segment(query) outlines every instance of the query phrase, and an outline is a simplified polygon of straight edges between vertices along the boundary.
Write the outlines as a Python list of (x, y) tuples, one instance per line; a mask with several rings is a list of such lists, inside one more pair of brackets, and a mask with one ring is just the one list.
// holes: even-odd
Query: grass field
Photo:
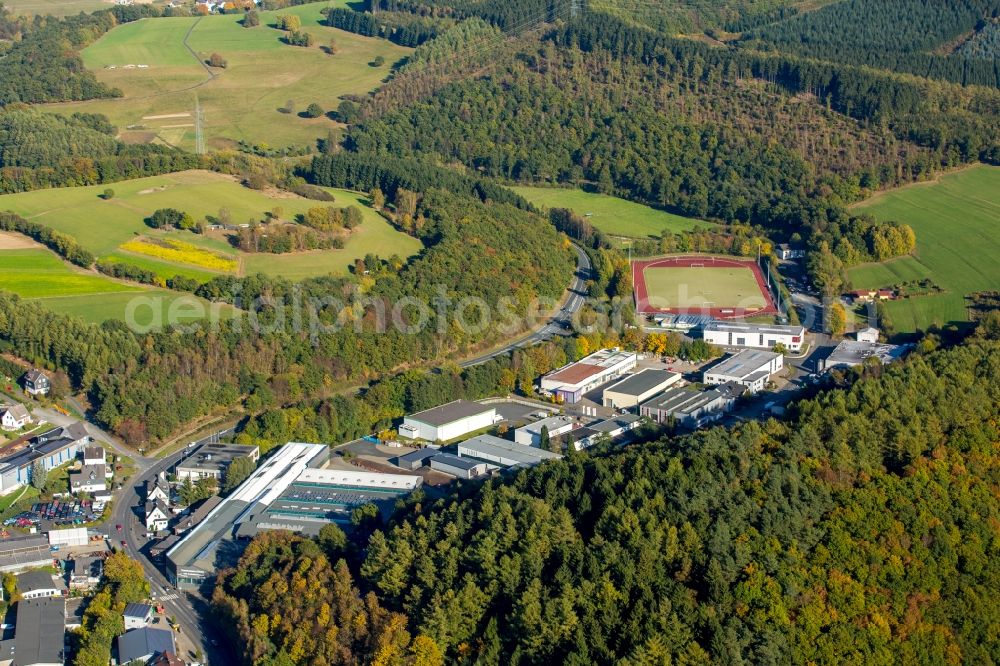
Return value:
[(27, 298), (42, 298), (54, 296), (75, 296), (124, 292), (137, 292), (139, 288), (115, 281), (100, 275), (73, 270), (47, 249), (0, 250), (3, 269), (0, 273), (0, 289), (7, 290)]
[[(331, 273), (344, 275), (355, 260), (370, 252), (386, 257), (396, 253), (405, 258), (419, 251), (421, 244), (412, 237), (398, 232), (382, 217), (366, 206), (364, 196), (343, 190), (329, 189), (336, 199), (333, 204), (276, 194), (272, 196), (240, 186), (232, 177), (210, 172), (191, 171), (112, 184), (116, 196), (107, 202), (99, 197), (105, 186), (54, 189), (0, 196), (0, 210), (8, 210), (71, 235), (98, 257), (132, 263), (154, 271), (163, 279), (179, 274), (205, 281), (218, 273), (196, 263), (178, 262), (127, 252), (123, 246), (142, 237), (186, 243), (237, 260), (241, 274), (259, 272), (296, 279)], [(173, 207), (189, 213), (196, 219), (218, 214), (220, 208), (227, 208), (235, 222), (262, 218), (265, 212), (280, 207), (285, 220), (318, 205), (358, 206), (362, 211), (364, 221), (348, 238), (345, 248), (280, 255), (244, 254), (231, 247), (222, 236), (175, 231), (167, 232), (150, 229), (143, 220), (158, 208)]]
[[(195, 148), (195, 109), (200, 104), (205, 139), (209, 147), (226, 147), (241, 139), (277, 147), (312, 144), (338, 125), (326, 117), (307, 119), (296, 115), (314, 101), (327, 110), (335, 110), (343, 94), (364, 94), (378, 87), (389, 74), (391, 65), (406, 57), (410, 50), (381, 39), (363, 37), (320, 25), (321, 8), (346, 4), (345, 0), (296, 6), (276, 12), (261, 12), (261, 26), (249, 29), (241, 27), (241, 15), (216, 15), (199, 18), (168, 18), (148, 19), (120, 25), (82, 52), (85, 64), (103, 82), (123, 90), (125, 98), (50, 105), (44, 108), (65, 113), (77, 111), (98, 112), (107, 115), (120, 130), (123, 139), (133, 141), (157, 140), (189, 149)], [(300, 15), (304, 30), (314, 35), (314, 47), (292, 47), (280, 41), (284, 33), (271, 27), (280, 13)], [(228, 67), (209, 72), (201, 63), (216, 51), (227, 60)], [(338, 52), (331, 56), (320, 49), (334, 39)], [(295, 102), (295, 114), (280, 113), (289, 99)], [(368, 64), (380, 55), (386, 63), (378, 68)]]
[(112, 4), (106, 0), (5, 0), (4, 4), (14, 15), (42, 15), (65, 16), (74, 15), (83, 12), (88, 13), (102, 9), (108, 9)]
[(698, 308), (705, 307), (722, 308), (739, 307), (745, 309), (763, 308), (767, 303), (758, 286), (755, 278), (750, 268), (734, 267), (662, 267), (650, 266), (643, 270), (649, 304), (656, 308)]
[[(56, 312), (77, 316), (87, 321), (98, 323), (110, 319), (130, 319), (141, 324), (151, 323), (156, 316), (161, 321), (174, 321), (184, 323), (203, 318), (209, 313), (210, 303), (201, 299), (168, 290), (147, 288), (122, 282), (68, 265), (46, 248), (0, 250), (0, 290), (9, 291), (29, 300), (34, 300)], [(216, 306), (219, 318), (232, 317), (232, 307)]]
[(639, 238), (659, 237), (665, 228), (675, 233), (693, 229), (697, 225), (708, 225), (705, 221), (680, 216), (615, 197), (576, 189), (529, 187), (513, 187), (512, 189), (533, 204), (543, 208), (568, 208), (582, 216), (587, 216), (587, 220), (600, 230), (611, 235)]
[(855, 288), (886, 287), (896, 283), (929, 278), (945, 292), (886, 303), (895, 330), (903, 332), (925, 329), (933, 324), (968, 321), (964, 296), (975, 291), (1000, 289), (1000, 171), (1000, 167), (979, 166), (941, 177), (937, 182), (910, 186), (882, 194), (857, 206), (853, 210), (870, 213), (878, 219), (899, 221), (911, 225), (917, 236), (916, 255), (886, 262), (855, 267), (848, 272)]

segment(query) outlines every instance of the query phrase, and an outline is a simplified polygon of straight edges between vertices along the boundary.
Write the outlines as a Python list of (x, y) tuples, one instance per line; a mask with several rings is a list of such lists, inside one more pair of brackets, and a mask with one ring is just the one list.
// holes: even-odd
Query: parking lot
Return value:
[(54, 501), (33, 504), (30, 510), (22, 512), (4, 521), (4, 525), (25, 528), (39, 525), (43, 521), (51, 521), (57, 526), (81, 525), (95, 521), (102, 515), (105, 507), (104, 502), (78, 501)]

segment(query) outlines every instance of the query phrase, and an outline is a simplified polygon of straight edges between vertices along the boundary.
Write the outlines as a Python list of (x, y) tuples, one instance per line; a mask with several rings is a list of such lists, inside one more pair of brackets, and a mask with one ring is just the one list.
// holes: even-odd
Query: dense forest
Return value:
[[(512, 181), (587, 186), (696, 217), (757, 223), (786, 236), (797, 233), (834, 239), (847, 232), (837, 207), (882, 184), (904, 181), (933, 168), (934, 155), (889, 133), (864, 128), (820, 106), (799, 101), (753, 81), (732, 81), (725, 67), (693, 70), (684, 62), (656, 60), (647, 65), (615, 59), (605, 52), (562, 52), (551, 48), (524, 56), (524, 60), (483, 79), (446, 85), (427, 100), (353, 126), (345, 143), (360, 155), (385, 153), (419, 159), (457, 159), (480, 172)], [(849, 258), (850, 264), (876, 257), (858, 244)]]
[[(369, 608), (406, 615), (406, 640), (397, 640), (387, 663), (405, 663), (410, 635), (432, 642), (448, 662), (476, 664), (816, 663), (991, 663), (1000, 649), (1000, 606), (994, 593), (1000, 573), (996, 558), (998, 509), (993, 491), (1000, 479), (997, 451), (1000, 380), (1000, 342), (980, 339), (955, 349), (925, 353), (891, 368), (868, 367), (859, 381), (796, 404), (790, 421), (755, 423), (629, 446), (625, 451), (575, 456), (474, 487), (459, 487), (452, 497), (434, 503), (415, 498), (359, 552), (330, 530), (316, 546), (269, 535), (253, 545), (238, 567), (224, 575), (214, 602), (237, 636), (246, 664), (312, 664), (340, 629), (335, 615), (316, 613), (310, 596), (259, 593), (264, 562), (283, 562), (267, 580), (267, 589), (282, 590), (305, 584), (304, 568), (339, 572), (337, 589), (355, 602), (370, 589)], [(354, 641), (355, 660), (373, 659), (372, 649)], [(274, 626), (262, 621), (265, 617), (284, 618)]]
[(115, 26), (115, 19), (109, 11), (60, 19), (42, 16), (30, 22), (17, 19), (8, 12), (0, 10), (0, 33), (8, 33), (17, 38), (7, 43), (0, 42), (0, 107), (18, 102), (33, 103), (76, 100), (120, 96), (121, 92), (110, 88), (98, 82), (93, 73), (85, 68), (77, 52)]
[(937, 48), (973, 31), (987, 19), (1000, 17), (1000, 2), (996, 0), (895, 0), (891, 2), (873, 2), (866, 0), (843, 0), (748, 33), (745, 37), (755, 46), (772, 47), (784, 53), (793, 53), (821, 59), (880, 68), (969, 85), (1000, 86), (1000, 64), (988, 57), (980, 60), (936, 54)]

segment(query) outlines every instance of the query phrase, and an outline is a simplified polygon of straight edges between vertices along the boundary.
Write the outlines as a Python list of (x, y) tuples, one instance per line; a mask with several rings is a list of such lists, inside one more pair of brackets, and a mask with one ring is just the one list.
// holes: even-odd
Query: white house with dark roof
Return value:
[(33, 422), (33, 419), (25, 406), (21, 404), (8, 405), (0, 406), (0, 428), (7, 431), (11, 431), (18, 430)]
[(83, 465), (106, 465), (106, 453), (104, 447), (96, 444), (84, 447), (83, 452)]
[(80, 470), (74, 470), (69, 473), (69, 477), (71, 492), (75, 494), (83, 492), (92, 493), (104, 491), (107, 489), (106, 469), (106, 464), (102, 463), (97, 465), (92, 465), (84, 464)]
[(150, 605), (139, 603), (128, 603), (123, 612), (124, 627), (126, 631), (145, 627), (151, 623), (153, 615), (153, 609)]
[(171, 515), (169, 508), (162, 500), (158, 499), (151, 502), (147, 502), (145, 508), (145, 524), (148, 532), (158, 532), (167, 528)]
[(33, 369), (25, 374), (23, 381), (25, 391), (31, 395), (35, 396), (40, 395), (47, 395), (51, 389), (51, 382), (48, 376), (38, 369)]

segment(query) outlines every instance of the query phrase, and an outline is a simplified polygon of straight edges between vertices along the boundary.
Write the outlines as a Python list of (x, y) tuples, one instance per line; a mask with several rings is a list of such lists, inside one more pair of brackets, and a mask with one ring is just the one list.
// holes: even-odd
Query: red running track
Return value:
[[(641, 314), (687, 314), (708, 315), (716, 319), (729, 319), (763, 315), (777, 315), (778, 311), (761, 269), (754, 260), (729, 257), (685, 255), (632, 261), (632, 270), (637, 312)], [(761, 308), (721, 307), (706, 308), (702, 307), (692, 308), (657, 308), (649, 305), (647, 287), (644, 276), (644, 270), (649, 267), (690, 267), (696, 264), (708, 267), (740, 267), (749, 269), (753, 273), (759, 289), (767, 304)]]

